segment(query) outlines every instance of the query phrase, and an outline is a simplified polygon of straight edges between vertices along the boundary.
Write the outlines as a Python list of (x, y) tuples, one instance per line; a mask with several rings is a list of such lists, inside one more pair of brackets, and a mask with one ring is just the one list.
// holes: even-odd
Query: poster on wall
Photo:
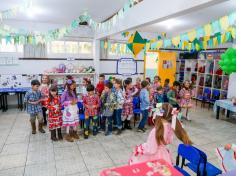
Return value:
[(13, 74), (3, 74), (1, 75), (0, 76), (0, 88), (9, 88), (13, 89), (22, 88), (26, 88), (31, 87), (31, 81), (35, 79), (40, 80), (40, 76), (38, 75), (29, 75)]
[(145, 76), (151, 78), (152, 81), (157, 74), (157, 67), (158, 69), (157, 62), (157, 52), (149, 52), (146, 54), (145, 67)]
[(122, 58), (118, 60), (117, 63), (117, 74), (125, 76), (128, 76), (137, 74), (137, 61), (136, 61), (132, 58)]

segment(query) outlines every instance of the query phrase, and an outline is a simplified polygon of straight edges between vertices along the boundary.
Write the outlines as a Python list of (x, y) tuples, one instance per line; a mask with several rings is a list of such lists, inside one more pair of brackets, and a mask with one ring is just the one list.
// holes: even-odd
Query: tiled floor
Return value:
[[(30, 126), (28, 119), (28, 115), (17, 110), (10, 110), (5, 113), (0, 112), (0, 176), (63, 176), (67, 175), (74, 176), (97, 176), (100, 170), (104, 168), (122, 165), (126, 164), (132, 151), (132, 147), (145, 141), (147, 137), (148, 133), (138, 133), (134, 131), (126, 131), (120, 136), (113, 135), (111, 136), (105, 137), (102, 133), (95, 137), (91, 136), (88, 140), (80, 139), (79, 141), (72, 143), (64, 142), (51, 142), (49, 132), (42, 134), (31, 135)], [(185, 127), (197, 147), (203, 150), (207, 153), (209, 161), (218, 166), (218, 161), (214, 151), (215, 147), (228, 143), (236, 143), (236, 125), (222, 120), (216, 120), (212, 111), (204, 109), (197, 108), (190, 113), (193, 122), (185, 122)], [(174, 158), (176, 156), (176, 152), (179, 141), (175, 139), (174, 144), (169, 146), (173, 153)]]

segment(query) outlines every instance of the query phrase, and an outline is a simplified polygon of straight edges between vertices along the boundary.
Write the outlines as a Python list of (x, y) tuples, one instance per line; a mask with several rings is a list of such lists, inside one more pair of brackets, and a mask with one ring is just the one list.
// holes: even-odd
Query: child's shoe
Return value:
[(61, 132), (61, 128), (58, 128), (57, 130), (58, 136), (58, 140), (63, 140), (62, 133)]
[(127, 120), (127, 125), (126, 129), (131, 130), (132, 130), (130, 123), (130, 120)]
[(56, 130), (55, 129), (50, 131), (51, 133), (51, 140), (53, 141), (57, 141), (58, 139), (56, 137)]
[(74, 141), (70, 134), (66, 134), (64, 138), (65, 138), (66, 141), (70, 142), (74, 142)]
[(32, 132), (32, 134), (36, 134), (36, 126), (35, 122), (31, 122)]
[(45, 130), (43, 128), (43, 123), (39, 123), (38, 129), (40, 131), (38, 132), (45, 133)]
[(73, 130), (72, 132), (72, 136), (73, 138), (78, 140), (79, 139), (79, 135), (76, 133), (78, 132)]
[(120, 135), (122, 132), (122, 130), (120, 129), (118, 129), (116, 135)]
[(112, 132), (108, 132), (108, 130), (105, 134), (105, 136), (108, 136), (112, 134)]

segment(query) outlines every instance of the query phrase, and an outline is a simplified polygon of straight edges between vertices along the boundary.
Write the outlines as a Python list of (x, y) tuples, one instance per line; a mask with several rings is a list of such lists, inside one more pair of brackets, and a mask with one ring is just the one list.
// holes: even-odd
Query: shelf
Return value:
[(95, 73), (49, 73), (46, 75), (51, 76), (61, 76), (74, 75), (95, 75)]

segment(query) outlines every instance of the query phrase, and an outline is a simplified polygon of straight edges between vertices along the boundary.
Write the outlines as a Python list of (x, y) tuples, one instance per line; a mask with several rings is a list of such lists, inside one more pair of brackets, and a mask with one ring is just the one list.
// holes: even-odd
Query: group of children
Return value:
[(162, 103), (169, 102), (174, 107), (179, 108), (189, 108), (192, 106), (191, 101), (192, 92), (190, 88), (190, 84), (187, 80), (180, 91), (180, 84), (175, 81), (172, 88), (170, 88), (169, 83), (169, 79), (166, 79), (163, 88), (161, 85), (161, 79), (156, 75), (152, 84), (149, 78), (143, 81), (139, 78), (136, 79), (136, 83), (132, 85), (132, 78), (128, 78), (123, 81), (114, 77), (109, 80), (105, 81), (105, 77), (102, 73), (99, 77), (99, 81), (95, 88), (87, 77), (83, 79), (83, 85), (82, 98), (78, 101), (76, 90), (76, 83), (71, 75), (66, 77), (65, 90), (61, 96), (58, 95), (57, 85), (50, 85), (49, 77), (43, 74), (41, 83), (37, 80), (32, 80), (32, 90), (26, 93), (25, 98), (25, 102), (27, 105), (27, 111), (30, 115), (30, 120), (32, 128), (32, 134), (36, 134), (36, 125), (35, 121), (38, 117), (39, 130), (41, 133), (45, 133), (43, 126), (48, 124), (49, 129), (51, 133), (51, 138), (53, 141), (62, 140), (61, 128), (65, 127), (66, 131), (65, 140), (72, 142), (80, 137), (77, 132), (79, 122), (78, 108), (77, 103), (82, 101), (85, 116), (84, 131), (84, 138), (87, 139), (90, 133), (91, 120), (92, 122), (92, 134), (96, 136), (99, 131), (104, 131), (106, 135), (110, 135), (115, 128), (117, 129), (116, 135), (120, 135), (124, 129), (132, 129), (130, 121), (134, 115), (133, 108), (133, 99), (138, 97), (142, 117), (137, 128), (139, 132), (145, 132), (145, 125), (148, 118), (152, 119), (153, 109), (157, 103)]

